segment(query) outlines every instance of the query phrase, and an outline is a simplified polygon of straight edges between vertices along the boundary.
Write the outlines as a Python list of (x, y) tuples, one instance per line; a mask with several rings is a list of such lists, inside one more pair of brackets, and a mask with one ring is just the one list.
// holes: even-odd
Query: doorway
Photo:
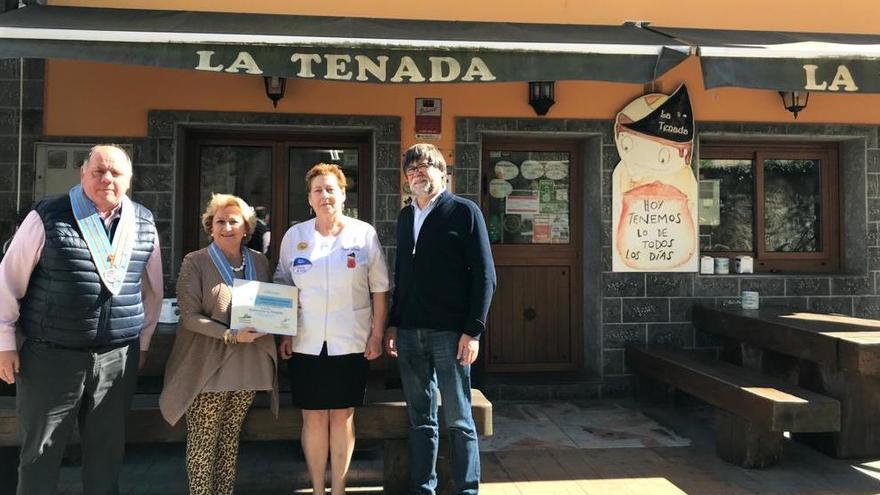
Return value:
[(554, 140), (485, 140), (482, 152), (483, 176), (482, 207), (485, 215), (497, 273), (498, 285), (487, 323), (486, 371), (491, 372), (564, 371), (577, 370), (582, 362), (583, 347), (582, 288), (582, 188), (579, 149), (577, 142)]

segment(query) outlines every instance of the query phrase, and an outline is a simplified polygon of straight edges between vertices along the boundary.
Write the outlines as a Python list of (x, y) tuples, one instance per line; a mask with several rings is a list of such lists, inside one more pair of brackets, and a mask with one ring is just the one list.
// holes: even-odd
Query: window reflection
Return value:
[(490, 240), (494, 244), (570, 244), (570, 154), (566, 152), (491, 151), (489, 167), (490, 172), (487, 222)]
[[(195, 214), (200, 215), (213, 193), (224, 193), (238, 195), (253, 207), (262, 206), (267, 207), (271, 205), (271, 175), (272, 149), (268, 147), (244, 146), (215, 146), (207, 145), (200, 148), (200, 168), (199, 211)], [(209, 241), (208, 235), (200, 227), (199, 232), (199, 246), (206, 246)]]
[(765, 247), (768, 252), (817, 252), (821, 243), (820, 235), (821, 199), (820, 161), (811, 159), (769, 159), (764, 161), (764, 213)]
[(312, 148), (289, 148), (289, 194), (288, 199), (289, 216), (288, 220), (290, 224), (307, 220), (315, 216), (308, 203), (308, 193), (304, 178), (307, 171), (319, 163), (334, 164), (339, 166), (346, 178), (347, 186), (344, 214), (353, 218), (358, 218), (358, 198), (359, 194), (358, 175), (358, 164), (359, 157), (357, 148), (323, 149)]
[(699, 204), (698, 208), (700, 221), (700, 249), (705, 252), (722, 252), (743, 251), (748, 252), (753, 250), (753, 223), (754, 183), (753, 164), (752, 160), (701, 159), (699, 172), (700, 180)]

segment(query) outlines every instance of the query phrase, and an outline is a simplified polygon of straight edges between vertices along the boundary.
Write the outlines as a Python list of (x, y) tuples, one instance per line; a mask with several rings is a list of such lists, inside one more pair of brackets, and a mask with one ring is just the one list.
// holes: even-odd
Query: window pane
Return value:
[(820, 161), (815, 159), (769, 159), (764, 161), (764, 185), (765, 249), (769, 252), (814, 252), (819, 250), (821, 245), (821, 196)]
[(488, 226), (490, 241), (494, 244), (570, 244), (570, 156), (569, 152), (490, 151), (489, 169), (495, 173), (489, 184), (488, 213)]
[[(267, 208), (271, 207), (271, 175), (272, 149), (268, 147), (244, 146), (219, 146), (201, 146), (200, 151), (200, 209), (196, 214), (200, 216), (212, 193), (220, 193), (233, 194), (242, 198), (252, 207), (262, 206)], [(199, 246), (205, 246), (208, 242), (208, 236), (200, 227), (199, 232)]]
[(700, 248), (702, 252), (734, 251), (739, 252), (753, 252), (753, 220), (754, 186), (753, 165), (751, 160), (703, 159), (699, 163), (700, 189), (698, 211), (700, 227)]
[(291, 148), (289, 150), (289, 217), (286, 221), (290, 224), (307, 220), (315, 216), (308, 203), (308, 193), (305, 181), (305, 174), (315, 165), (321, 163), (338, 165), (342, 170), (347, 182), (346, 195), (344, 214), (354, 218), (358, 218), (358, 148), (321, 149), (317, 148)]

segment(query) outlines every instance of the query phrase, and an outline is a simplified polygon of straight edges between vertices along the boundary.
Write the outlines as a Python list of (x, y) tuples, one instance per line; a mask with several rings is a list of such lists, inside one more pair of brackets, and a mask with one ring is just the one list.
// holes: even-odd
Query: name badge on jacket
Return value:
[(308, 272), (313, 266), (312, 262), (306, 258), (298, 257), (293, 260), (293, 264), (292, 269), (294, 273), (301, 274)]

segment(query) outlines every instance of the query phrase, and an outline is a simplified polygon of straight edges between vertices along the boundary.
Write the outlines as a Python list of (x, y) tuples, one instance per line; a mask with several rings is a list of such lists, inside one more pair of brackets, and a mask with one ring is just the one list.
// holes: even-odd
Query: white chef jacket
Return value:
[(298, 331), (293, 340), (293, 352), (319, 355), (326, 340), (329, 356), (364, 352), (371, 329), (372, 308), (370, 294), (389, 291), (389, 278), (384, 256), (375, 229), (368, 223), (349, 217), (342, 217), (344, 227), (336, 237), (324, 237), (315, 228), (316, 219), (293, 225), (285, 234), (281, 243), (279, 261), (274, 277), (276, 283), (295, 285), (299, 292)]

